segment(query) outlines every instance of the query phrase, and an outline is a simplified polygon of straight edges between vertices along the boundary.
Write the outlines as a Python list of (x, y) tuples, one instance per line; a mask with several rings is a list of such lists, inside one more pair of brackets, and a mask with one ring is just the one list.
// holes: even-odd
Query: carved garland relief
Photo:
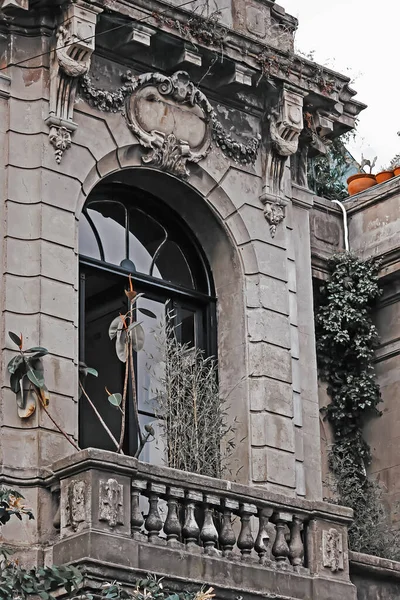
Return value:
[(325, 568), (329, 568), (334, 573), (344, 570), (343, 545), (343, 535), (337, 530), (331, 527), (331, 529), (323, 531), (323, 564)]

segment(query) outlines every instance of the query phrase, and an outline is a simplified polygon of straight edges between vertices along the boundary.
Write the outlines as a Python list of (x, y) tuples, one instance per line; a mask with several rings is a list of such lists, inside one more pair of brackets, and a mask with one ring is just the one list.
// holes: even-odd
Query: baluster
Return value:
[(218, 553), (215, 547), (218, 540), (218, 533), (213, 520), (213, 507), (220, 504), (219, 498), (217, 496), (209, 495), (204, 495), (204, 519), (202, 528), (200, 534), (200, 538), (204, 546), (204, 553), (207, 554), (219, 554)]
[(174, 487), (169, 487), (167, 493), (167, 499), (168, 511), (164, 527), (164, 532), (167, 536), (167, 544), (170, 546), (175, 547), (179, 544), (182, 531), (182, 527), (179, 518), (178, 512), (179, 500), (184, 498), (184, 493), (183, 489)]
[(228, 499), (225, 499), (224, 504), (222, 525), (219, 539), (222, 550), (222, 556), (229, 558), (232, 554), (233, 548), (236, 542), (236, 537), (234, 532), (232, 526), (231, 520), (232, 510), (239, 510), (239, 503), (236, 501)]
[(194, 512), (196, 503), (202, 502), (202, 494), (192, 491), (188, 491), (186, 495), (185, 520), (182, 531), (185, 542), (188, 549), (194, 549), (198, 544), (198, 540), (200, 532), (200, 529), (196, 521)]
[(133, 537), (137, 538), (139, 534), (144, 523), (144, 519), (142, 513), (140, 509), (140, 496), (143, 490), (147, 489), (147, 483), (143, 480), (132, 480), (131, 497), (131, 529)]
[(255, 505), (245, 503), (241, 505), (240, 509), (241, 523), (241, 530), (238, 538), (237, 545), (241, 552), (242, 556), (242, 560), (247, 560), (250, 558), (251, 552), (254, 546), (254, 540), (251, 529), (251, 522), (250, 524), (251, 515), (257, 514), (257, 509)]
[(158, 504), (160, 494), (164, 494), (167, 488), (163, 485), (149, 483), (149, 512), (145, 520), (145, 527), (148, 533), (148, 541), (151, 543), (157, 543), (159, 535), (163, 525), (159, 511)]
[(255, 550), (259, 556), (259, 560), (260, 564), (265, 564), (269, 557), (266, 555), (268, 551), (269, 541), (270, 539), (268, 534), (267, 527), (269, 519), (272, 515), (273, 511), (272, 509), (265, 508), (261, 508), (258, 512), (259, 524), (259, 528), (257, 537), (255, 543)]
[(289, 555), (289, 547), (286, 540), (285, 535), (286, 524), (290, 523), (292, 520), (292, 515), (288, 513), (280, 512), (275, 512), (271, 520), (275, 523), (276, 529), (276, 535), (274, 543), (272, 548), (272, 552), (277, 562), (287, 562)]
[(295, 567), (302, 566), (303, 562), (304, 554), (304, 548), (303, 541), (301, 535), (301, 531), (303, 520), (301, 516), (294, 515), (291, 526), (291, 533), (289, 547), (289, 556), (291, 564)]

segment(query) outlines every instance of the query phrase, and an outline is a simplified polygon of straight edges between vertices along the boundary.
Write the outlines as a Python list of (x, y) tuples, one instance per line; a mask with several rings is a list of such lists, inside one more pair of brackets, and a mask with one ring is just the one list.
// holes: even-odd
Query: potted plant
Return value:
[(397, 154), (392, 160), (389, 168), (393, 170), (394, 174), (395, 177), (400, 175), (400, 154)]
[[(372, 170), (376, 162), (376, 157), (371, 161), (366, 159), (362, 156), (360, 168), (360, 172), (356, 174), (351, 176), (347, 179), (348, 191), (349, 195), (354, 195), (359, 193), (377, 184), (376, 176), (372, 174)], [(363, 169), (368, 165), (371, 173), (366, 173)]]

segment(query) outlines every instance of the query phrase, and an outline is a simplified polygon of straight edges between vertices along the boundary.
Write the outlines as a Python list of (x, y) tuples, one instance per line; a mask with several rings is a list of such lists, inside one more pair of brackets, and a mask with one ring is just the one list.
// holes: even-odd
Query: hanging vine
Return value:
[(332, 256), (328, 264), (330, 273), (329, 279), (320, 287), (316, 320), (317, 357), (320, 377), (327, 382), (331, 403), (322, 410), (332, 428), (334, 439), (329, 455), (329, 466), (334, 477), (334, 487), (340, 503), (354, 509), (354, 521), (349, 531), (350, 546), (354, 550), (394, 558), (396, 546), (393, 542), (396, 534), (390, 530), (381, 499), (381, 490), (378, 484), (367, 477), (367, 468), (371, 461), (371, 450), (363, 435), (363, 427), (368, 417), (380, 415), (378, 407), (382, 400), (374, 369), (374, 352), (378, 339), (377, 331), (372, 321), (373, 308), (381, 293), (378, 281), (378, 262), (371, 260), (363, 260), (348, 252)]

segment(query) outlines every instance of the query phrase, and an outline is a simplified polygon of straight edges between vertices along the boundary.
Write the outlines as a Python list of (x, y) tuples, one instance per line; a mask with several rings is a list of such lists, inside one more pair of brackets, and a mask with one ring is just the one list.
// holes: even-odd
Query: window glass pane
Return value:
[(156, 261), (156, 266), (159, 270), (162, 279), (189, 288), (193, 288), (194, 284), (190, 268), (182, 251), (176, 243), (170, 240), (166, 240), (168, 241), (164, 244)]
[(148, 275), (150, 274), (156, 277), (160, 277), (160, 273), (156, 266), (151, 274), (150, 271), (154, 255), (165, 240), (167, 236), (167, 232), (156, 220), (140, 211), (135, 209), (131, 209), (129, 226), (130, 230), (129, 235), (129, 257), (135, 265), (136, 271)]
[[(136, 303), (137, 310), (136, 319), (140, 322), (145, 334), (145, 340), (143, 349), (137, 353), (137, 376), (138, 406), (140, 410), (154, 415), (157, 410), (156, 397), (163, 366), (162, 359), (162, 345), (164, 336), (165, 318), (165, 303), (142, 297)], [(155, 318), (141, 312), (140, 309), (151, 311), (155, 316)]]
[(118, 203), (110, 202), (95, 202), (89, 204), (87, 212), (99, 234), (104, 251), (104, 256), (105, 262), (119, 266), (126, 257), (125, 226), (125, 208)]
[(100, 260), (101, 256), (99, 246), (92, 228), (89, 223), (84, 213), (82, 213), (79, 224), (79, 253), (85, 256), (93, 258)]

